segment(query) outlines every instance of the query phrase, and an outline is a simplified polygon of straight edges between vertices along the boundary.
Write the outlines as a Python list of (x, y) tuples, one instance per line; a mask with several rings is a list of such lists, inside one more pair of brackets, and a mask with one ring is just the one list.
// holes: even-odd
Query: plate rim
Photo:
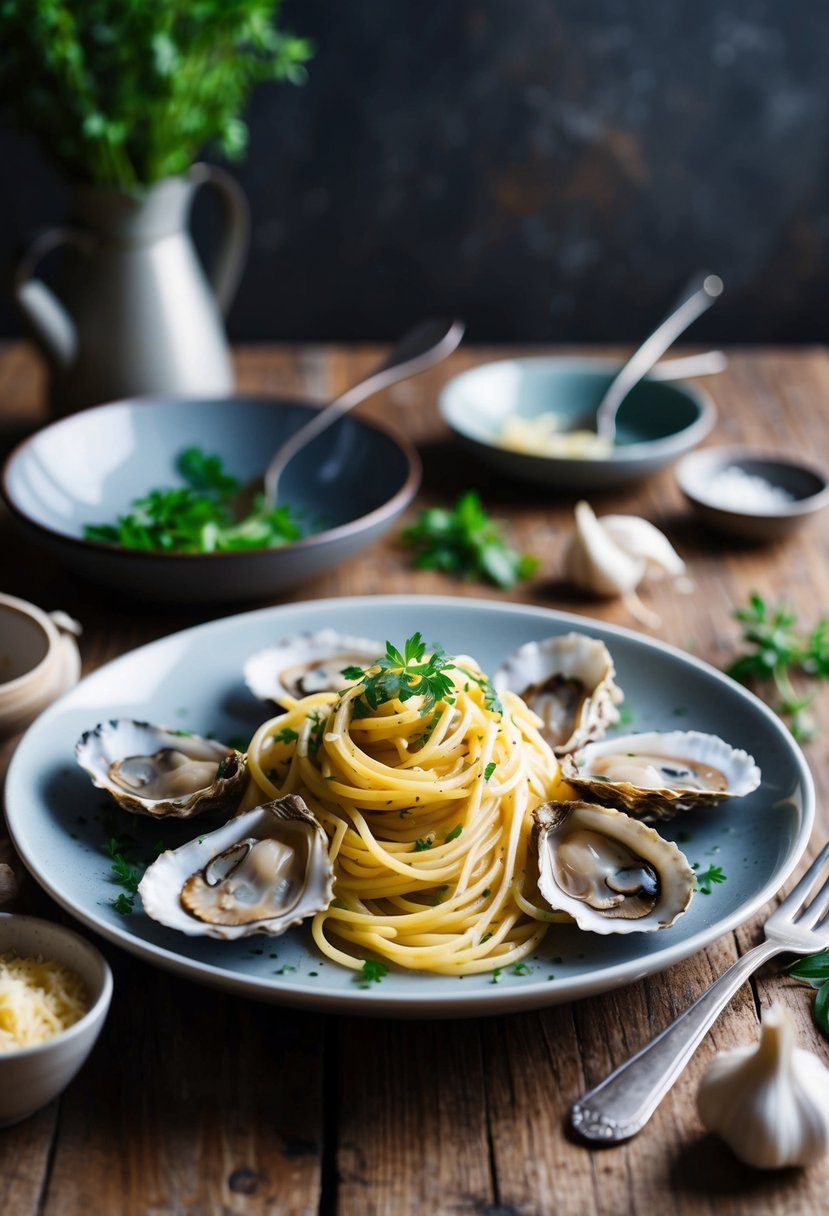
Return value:
[[(762, 700), (704, 660), (672, 644), (623, 626), (540, 605), (473, 597), (398, 594), (325, 597), (266, 606), (210, 620), (178, 630), (124, 652), (93, 670), (76, 686), (66, 692), (35, 720), (20, 740), (9, 763), (5, 786), (5, 823), (17, 853), (38, 884), (69, 914), (106, 940), (147, 962), (184, 978), (242, 996), (269, 1001), (286, 1007), (354, 1015), (424, 1018), (463, 1018), (539, 1009), (603, 993), (635, 982), (685, 960), (749, 920), (786, 882), (807, 849), (815, 822), (816, 800), (814, 782), (804, 754), (778, 717)], [(64, 896), (40, 870), (15, 829), (15, 815), (10, 810), (10, 798), (27, 744), (53, 722), (88, 680), (105, 672), (123, 660), (166, 644), (221, 628), (238, 629), (241, 623), (322, 608), (410, 607), (419, 603), (439, 608), (458, 607), (548, 620), (560, 625), (593, 629), (663, 653), (737, 690), (768, 723), (785, 744), (798, 774), (802, 798), (802, 820), (788, 852), (771, 877), (750, 898), (692, 936), (645, 955), (551, 985), (541, 980), (514, 988), (498, 988), (492, 995), (481, 993), (388, 994), (380, 989), (317, 993), (282, 976), (280, 982), (233, 972), (134, 936)]]

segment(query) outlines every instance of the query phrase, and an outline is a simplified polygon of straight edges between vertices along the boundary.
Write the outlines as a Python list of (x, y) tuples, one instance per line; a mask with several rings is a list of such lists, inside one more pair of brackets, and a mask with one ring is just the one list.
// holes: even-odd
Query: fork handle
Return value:
[(635, 1135), (647, 1122), (664, 1096), (674, 1083), (713, 1023), (742, 984), (758, 967), (785, 948), (767, 940), (754, 947), (734, 963), (690, 1006), (655, 1038), (573, 1106), (570, 1113), (571, 1125), (587, 1140), (609, 1144), (623, 1141)]

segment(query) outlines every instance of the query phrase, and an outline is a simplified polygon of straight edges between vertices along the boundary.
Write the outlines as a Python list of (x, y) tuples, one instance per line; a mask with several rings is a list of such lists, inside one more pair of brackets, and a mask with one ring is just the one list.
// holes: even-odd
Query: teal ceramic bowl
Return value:
[(316, 407), (302, 402), (261, 398), (232, 397), (207, 399), (137, 399), (94, 407), (51, 424), (22, 443), (10, 456), (3, 471), (2, 490), (8, 505), (35, 541), (77, 573), (125, 594), (148, 600), (205, 604), (265, 599), (329, 570), (373, 542), (391, 527), (415, 494), (420, 478), (420, 460), (411, 444), (375, 422), (346, 416), (306, 446), (287, 466), (280, 483), (280, 496), (316, 526), (311, 534), (281, 548), (198, 554), (141, 551), (84, 540), (85, 524), (111, 523), (130, 510), (132, 501), (153, 489), (182, 484), (174, 463), (181, 452), (192, 446), (220, 455), (226, 469), (244, 484), (261, 475), (270, 457), (286, 439), (316, 412)]
[(582, 425), (591, 417), (620, 365), (610, 360), (560, 357), (530, 357), (487, 363), (456, 376), (445, 385), (439, 402), (444, 420), (471, 453), (503, 475), (549, 489), (582, 492), (606, 489), (641, 478), (667, 465), (700, 443), (714, 425), (717, 413), (708, 395), (690, 383), (646, 378), (635, 387), (621, 405), (617, 420), (617, 444), (608, 455), (600, 457), (570, 457), (545, 455), (503, 447), (500, 437), (506, 422), (515, 415), (531, 420), (552, 412), (559, 418), (562, 432)]

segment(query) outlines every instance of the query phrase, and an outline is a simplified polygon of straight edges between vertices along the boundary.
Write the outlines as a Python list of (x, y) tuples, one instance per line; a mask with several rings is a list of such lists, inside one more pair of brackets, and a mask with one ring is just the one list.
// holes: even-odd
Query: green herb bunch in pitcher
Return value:
[(251, 89), (269, 79), (302, 83), (311, 44), (276, 27), (281, 0), (0, 0), (0, 103), (19, 126), (33, 133), (71, 181), (130, 189), (184, 173), (207, 145), (229, 158), (239, 157), (247, 147), (247, 129), (242, 114)]

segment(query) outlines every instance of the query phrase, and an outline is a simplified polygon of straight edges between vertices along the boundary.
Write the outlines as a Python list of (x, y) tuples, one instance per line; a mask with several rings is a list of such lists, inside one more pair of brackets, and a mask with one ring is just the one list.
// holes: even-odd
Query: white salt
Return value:
[(761, 512), (765, 510), (774, 510), (794, 501), (794, 496), (780, 486), (772, 484), (760, 476), (748, 473), (738, 466), (728, 466), (716, 474), (707, 484), (707, 494), (717, 505), (726, 509)]

